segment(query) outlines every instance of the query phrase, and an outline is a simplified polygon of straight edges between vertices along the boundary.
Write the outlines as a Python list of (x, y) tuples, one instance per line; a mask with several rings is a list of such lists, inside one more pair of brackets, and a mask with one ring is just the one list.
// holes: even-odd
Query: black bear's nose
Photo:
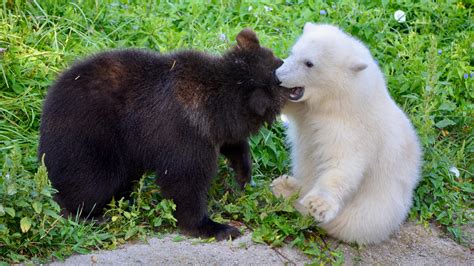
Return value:
[(277, 67), (281, 67), (279, 66), (283, 65), (284, 61), (282, 59), (278, 58), (277, 59)]
[(278, 78), (276, 74), (276, 71), (273, 71), (273, 76), (276, 84), (279, 85), (282, 83)]

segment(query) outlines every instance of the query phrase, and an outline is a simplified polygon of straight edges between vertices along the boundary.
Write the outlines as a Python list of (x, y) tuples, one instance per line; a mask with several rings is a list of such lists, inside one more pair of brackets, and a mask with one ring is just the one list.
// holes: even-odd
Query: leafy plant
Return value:
[(107, 231), (112, 233), (116, 236), (121, 237), (125, 241), (135, 237), (145, 238), (147, 233), (154, 230), (163, 229), (167, 226), (172, 227), (176, 227), (176, 220), (172, 214), (176, 207), (173, 201), (159, 198), (159, 189), (152, 179), (144, 177), (140, 180), (136, 189), (131, 195), (131, 200), (125, 200), (124, 198), (117, 200), (113, 199), (109, 205), (109, 209), (105, 213), (105, 219), (110, 219), (104, 226)]
[(92, 248), (109, 239), (110, 235), (104, 233), (90, 224), (80, 223), (76, 221), (64, 219), (59, 214), (60, 208), (52, 197), (55, 191), (51, 187), (44, 164), (41, 164), (36, 173), (32, 174), (22, 167), (23, 159), (19, 149), (15, 147), (5, 159), (0, 176), (0, 257), (9, 261), (18, 261), (31, 260), (38, 263), (52, 254), (57, 258), (61, 258), (74, 252), (84, 253), (86, 249)]
[(90, 249), (105, 248), (113, 248), (129, 239), (139, 237), (143, 239), (146, 233), (153, 234), (153, 230), (171, 228), (175, 227), (175, 220), (172, 213), (175, 207), (172, 201), (159, 199), (155, 191), (157, 187), (150, 184), (144, 187), (145, 178), (141, 180), (137, 189), (131, 196), (130, 203), (123, 200), (113, 201), (104, 219), (109, 221), (101, 224), (96, 221), (88, 222), (72, 217), (66, 219), (60, 215), (60, 208), (53, 198), (55, 191), (52, 187), (47, 176), (47, 170), (43, 163), (39, 167), (37, 173), (33, 174), (23, 168), (25, 161), (19, 148), (16, 145), (4, 159), (4, 163), (0, 175), (0, 259), (12, 262), (29, 261), (36, 263), (47, 261), (54, 257), (60, 260), (73, 253), (88, 253)]

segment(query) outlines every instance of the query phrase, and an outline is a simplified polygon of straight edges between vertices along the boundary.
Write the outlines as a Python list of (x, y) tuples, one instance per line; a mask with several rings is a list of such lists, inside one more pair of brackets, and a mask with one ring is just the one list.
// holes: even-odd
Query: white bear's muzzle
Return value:
[(291, 90), (291, 94), (290, 92), (289, 100), (295, 102), (302, 100), (305, 90), (304, 86), (295, 82), (297, 79), (296, 80), (293, 72), (292, 74), (292, 70), (291, 63), (290, 63), (288, 59), (284, 60), (284, 64), (278, 68), (275, 72), (276, 78), (281, 82), (280, 85), (281, 86), (292, 89)]

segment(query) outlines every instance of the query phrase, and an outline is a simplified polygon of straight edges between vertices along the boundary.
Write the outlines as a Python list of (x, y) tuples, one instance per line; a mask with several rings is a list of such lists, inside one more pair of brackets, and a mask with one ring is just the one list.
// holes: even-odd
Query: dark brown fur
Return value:
[(207, 212), (207, 192), (211, 178), (216, 174), (217, 160), (220, 153), (227, 157), (236, 172), (236, 179), (241, 186), (250, 180), (251, 168), (248, 141), (249, 135), (256, 132), (265, 122), (272, 123), (290, 93), (278, 85), (273, 72), (282, 62), (269, 50), (260, 46), (254, 32), (247, 29), (238, 34), (238, 45), (220, 57), (193, 51), (184, 51), (164, 55), (138, 50), (126, 50), (101, 53), (75, 65), (63, 73), (49, 91), (44, 104), (40, 130), (39, 156), (45, 155), (45, 162), (53, 185), (58, 191), (56, 198), (62, 207), (73, 214), (82, 207), (82, 216), (98, 216), (111, 199), (129, 195), (133, 182), (137, 180), (147, 171), (154, 171), (164, 197), (173, 199), (177, 206), (175, 214), (180, 228), (193, 235), (221, 239), (238, 236), (240, 231), (230, 226), (217, 223), (209, 219)]

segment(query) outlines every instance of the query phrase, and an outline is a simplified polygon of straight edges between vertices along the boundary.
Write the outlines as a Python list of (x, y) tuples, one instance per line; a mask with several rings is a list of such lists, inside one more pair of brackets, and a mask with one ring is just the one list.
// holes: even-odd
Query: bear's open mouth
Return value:
[(296, 101), (302, 98), (304, 94), (304, 87), (295, 87), (290, 89), (291, 93), (290, 91), (289, 99), (293, 101)]

